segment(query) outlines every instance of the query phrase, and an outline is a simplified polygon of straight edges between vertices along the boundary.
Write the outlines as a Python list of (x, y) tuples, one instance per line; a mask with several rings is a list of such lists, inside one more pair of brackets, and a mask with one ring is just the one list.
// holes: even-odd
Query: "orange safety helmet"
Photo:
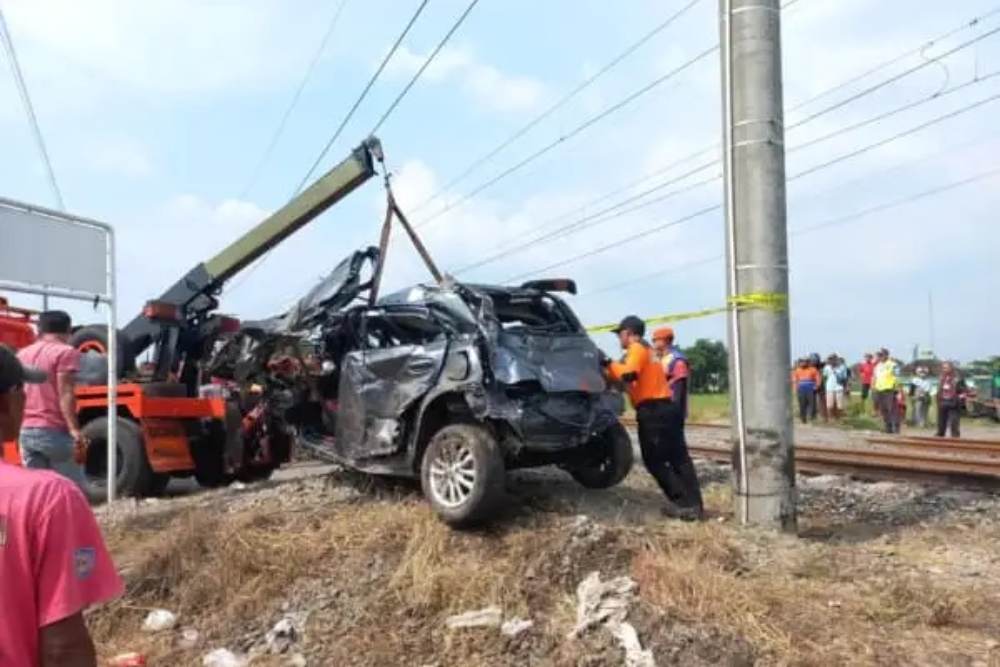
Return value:
[(673, 341), (674, 337), (674, 331), (671, 327), (667, 326), (658, 328), (653, 332), (652, 340), (656, 341), (657, 340), (661, 339), (669, 341)]

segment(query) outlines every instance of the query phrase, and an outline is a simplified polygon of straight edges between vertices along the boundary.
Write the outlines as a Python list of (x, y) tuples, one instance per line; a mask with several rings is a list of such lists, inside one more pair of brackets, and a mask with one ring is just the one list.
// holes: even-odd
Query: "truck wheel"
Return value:
[[(107, 326), (94, 324), (81, 327), (74, 332), (69, 341), (70, 345), (82, 353), (92, 352), (106, 356), (108, 352), (108, 343), (109, 339)], [(135, 365), (134, 359), (129, 356), (127, 348), (127, 339), (118, 331), (116, 341), (117, 370), (119, 378), (129, 371), (134, 370)], [(105, 376), (103, 382), (107, 381)]]
[(587, 488), (596, 489), (604, 489), (617, 485), (628, 475), (633, 463), (633, 451), (631, 439), (627, 431), (620, 423), (616, 423), (584, 446), (588, 448), (594, 447), (598, 452), (589, 462), (568, 468), (570, 473), (578, 483)]
[[(117, 423), (117, 454), (116, 465), (117, 469), (115, 485), (117, 494), (125, 496), (140, 497), (154, 495), (158, 487), (167, 476), (154, 473), (150, 466), (147, 458), (141, 431), (138, 424), (130, 419), (119, 417)], [(100, 417), (87, 423), (82, 430), (83, 434), (90, 442), (85, 466), (88, 477), (95, 482), (99, 480), (106, 489), (107, 471), (107, 417)]]
[(504, 496), (505, 466), (496, 438), (483, 426), (468, 424), (456, 424), (443, 427), (432, 437), (422, 457), (421, 470), (421, 483), (423, 491), (434, 510), (444, 522), (454, 527), (466, 527), (488, 520), (497, 509)]

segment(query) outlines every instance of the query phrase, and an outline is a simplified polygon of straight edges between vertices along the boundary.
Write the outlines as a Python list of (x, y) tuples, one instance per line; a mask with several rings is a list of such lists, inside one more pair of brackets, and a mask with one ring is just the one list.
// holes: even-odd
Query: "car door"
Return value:
[(402, 418), (407, 408), (420, 399), (435, 385), (443, 365), (448, 345), (447, 334), (426, 308), (408, 305), (369, 310), (363, 315), (361, 348), (347, 354), (344, 359), (339, 392), (340, 402), (337, 426), (337, 447), (342, 457), (355, 460), (391, 455), (400, 451), (404, 443), (405, 425)]

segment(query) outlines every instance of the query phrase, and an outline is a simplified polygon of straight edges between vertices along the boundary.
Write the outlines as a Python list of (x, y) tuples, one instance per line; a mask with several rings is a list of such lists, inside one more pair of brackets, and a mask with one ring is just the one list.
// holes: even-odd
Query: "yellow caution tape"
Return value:
[[(657, 325), (711, 316), (724, 313), (731, 309), (742, 310), (758, 309), (779, 312), (787, 310), (788, 304), (788, 295), (784, 293), (751, 293), (730, 297), (727, 301), (729, 305), (695, 311), (661, 315), (643, 319), (647, 325)], [(611, 332), (617, 327), (617, 323), (603, 324), (585, 328), (588, 333), (602, 333)]]

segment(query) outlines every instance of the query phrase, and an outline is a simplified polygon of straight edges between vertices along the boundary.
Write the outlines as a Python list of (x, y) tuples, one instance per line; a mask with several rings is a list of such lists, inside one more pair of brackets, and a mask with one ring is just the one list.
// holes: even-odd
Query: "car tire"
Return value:
[[(115, 484), (116, 494), (120, 496), (145, 497), (161, 492), (160, 479), (167, 476), (157, 474), (151, 469), (145, 449), (141, 430), (138, 424), (130, 419), (119, 417), (117, 423), (117, 472)], [(99, 463), (106, 460), (108, 417), (100, 417), (88, 422), (81, 431), (90, 443), (87, 456), (87, 470), (100, 469)]]
[(472, 424), (456, 424), (443, 427), (433, 436), (425, 449), (421, 463), (421, 485), (425, 496), (438, 516), (446, 523), (457, 528), (472, 526), (490, 519), (498, 509), (505, 493), (505, 466), (496, 438), (486, 427)]
[(620, 423), (616, 423), (588, 443), (586, 447), (599, 447), (601, 454), (585, 464), (578, 464), (568, 469), (576, 481), (586, 488), (601, 489), (609, 488), (618, 484), (625, 479), (632, 467), (634, 458), (632, 442), (628, 432)]

